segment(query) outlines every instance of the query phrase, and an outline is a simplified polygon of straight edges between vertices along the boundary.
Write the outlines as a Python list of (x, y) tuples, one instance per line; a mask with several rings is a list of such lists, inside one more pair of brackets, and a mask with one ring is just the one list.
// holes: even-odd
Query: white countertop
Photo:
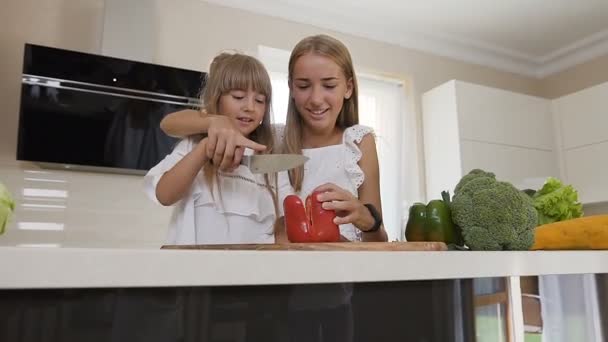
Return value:
[(64, 288), (192, 286), (317, 283), (343, 282), (393, 281), (493, 277), (555, 274), (608, 273), (608, 251), (567, 251), (501, 252), (373, 252), (369, 251), (343, 252), (305, 251), (248, 251), (108, 249), (70, 248), (34, 248), (0, 247), (0, 288), (8, 289), (23, 288)]

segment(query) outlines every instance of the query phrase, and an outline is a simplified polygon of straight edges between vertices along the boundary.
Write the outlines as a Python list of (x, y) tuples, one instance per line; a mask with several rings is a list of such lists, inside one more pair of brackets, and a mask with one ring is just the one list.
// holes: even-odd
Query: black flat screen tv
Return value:
[(205, 73), (196, 71), (37, 45), (26, 44), (25, 48), (22, 80), (17, 152), (17, 160), (36, 162), (45, 167), (143, 174), (170, 153), (177, 140), (164, 134), (159, 125), (162, 118), (170, 112), (200, 106), (199, 93), (204, 85)]

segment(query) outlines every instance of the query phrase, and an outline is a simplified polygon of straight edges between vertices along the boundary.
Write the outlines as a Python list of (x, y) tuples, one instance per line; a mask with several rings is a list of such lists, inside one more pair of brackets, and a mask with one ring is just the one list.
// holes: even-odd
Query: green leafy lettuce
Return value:
[(536, 192), (532, 197), (534, 206), (538, 213), (538, 223), (539, 225), (581, 217), (583, 216), (582, 204), (578, 200), (578, 192), (570, 185), (565, 185), (557, 178), (549, 177), (541, 189)]
[(10, 217), (15, 208), (15, 204), (9, 192), (4, 185), (0, 182), (0, 235), (3, 234), (8, 223)]

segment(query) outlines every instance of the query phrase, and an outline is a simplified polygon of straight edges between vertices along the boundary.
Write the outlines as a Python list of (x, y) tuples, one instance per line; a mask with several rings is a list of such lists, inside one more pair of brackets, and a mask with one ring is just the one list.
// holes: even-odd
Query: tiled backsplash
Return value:
[(0, 235), (0, 246), (32, 246), (43, 245), (63, 247), (157, 248), (163, 244), (172, 208), (157, 206), (145, 196), (142, 186), (142, 176), (42, 169), (35, 164), (0, 160), (0, 182), (4, 183), (12, 194), (16, 203), (16, 210), (4, 235)]

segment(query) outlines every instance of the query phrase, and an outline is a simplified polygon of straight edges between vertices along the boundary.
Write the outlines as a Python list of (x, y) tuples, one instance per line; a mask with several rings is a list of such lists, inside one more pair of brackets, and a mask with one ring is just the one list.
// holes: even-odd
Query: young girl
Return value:
[(316, 191), (324, 192), (319, 198), (325, 209), (336, 210), (337, 214), (336, 223), (340, 224), (341, 234), (350, 240), (385, 241), (387, 236), (380, 222), (380, 199), (378, 161), (372, 129), (358, 124), (358, 88), (351, 57), (346, 47), (340, 42), (328, 36), (321, 35), (306, 38), (298, 43), (292, 52), (289, 63), (289, 77), (290, 95), (283, 147), (287, 153), (302, 153), (310, 158), (306, 166), (289, 171), (289, 181), (296, 193), (303, 195)]
[[(148, 172), (144, 179), (147, 194), (153, 200), (163, 205), (176, 205), (169, 228), (167, 244), (274, 243), (274, 226), (278, 206), (276, 192), (270, 184), (276, 184), (276, 178), (263, 175), (253, 175), (247, 167), (233, 163), (234, 156), (224, 151), (235, 151), (231, 141), (222, 141), (216, 145), (218, 149), (208, 147), (209, 138), (189, 137), (179, 142), (173, 152)], [(234, 142), (267, 153), (273, 151), (273, 137), (270, 124), (271, 83), (267, 72), (262, 64), (253, 57), (241, 54), (221, 53), (212, 61), (202, 96), (203, 109), (208, 112), (222, 114), (242, 136), (263, 144)], [(229, 144), (220, 150), (224, 143)], [(215, 156), (216, 162), (211, 161)]]

